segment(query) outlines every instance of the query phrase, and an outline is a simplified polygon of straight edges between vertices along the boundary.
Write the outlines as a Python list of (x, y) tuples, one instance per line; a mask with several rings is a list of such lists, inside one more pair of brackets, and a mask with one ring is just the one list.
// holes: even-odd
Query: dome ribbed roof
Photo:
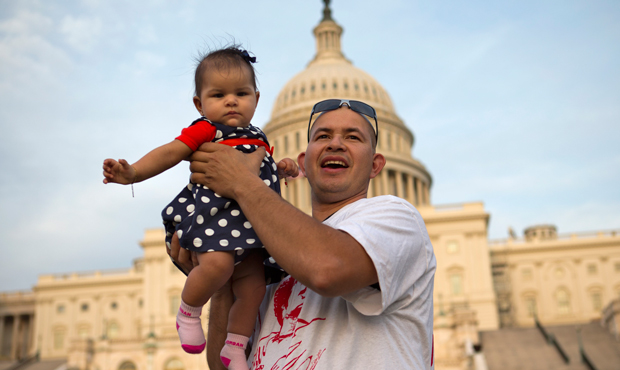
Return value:
[(314, 29), (317, 53), (315, 57), (306, 68), (291, 79), (281, 90), (272, 109), (271, 118), (265, 127), (267, 131), (274, 130), (308, 115), (315, 103), (322, 100), (332, 98), (338, 98), (364, 101), (376, 109), (379, 121), (396, 126), (406, 135), (413, 145), (413, 134), (405, 126), (403, 122), (396, 114), (391, 100), (386, 90), (369, 74), (353, 65), (342, 53), (340, 43), (342, 28), (329, 17), (325, 17)]

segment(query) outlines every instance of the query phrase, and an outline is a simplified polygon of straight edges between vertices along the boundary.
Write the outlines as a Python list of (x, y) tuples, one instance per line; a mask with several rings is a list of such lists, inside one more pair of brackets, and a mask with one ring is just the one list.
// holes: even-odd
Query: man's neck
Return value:
[(317, 199), (313, 195), (312, 200), (312, 216), (319, 221), (322, 222), (330, 216), (342, 208), (359, 200), (367, 198), (367, 192), (364, 192), (355, 196), (342, 200), (334, 202), (322, 202)]

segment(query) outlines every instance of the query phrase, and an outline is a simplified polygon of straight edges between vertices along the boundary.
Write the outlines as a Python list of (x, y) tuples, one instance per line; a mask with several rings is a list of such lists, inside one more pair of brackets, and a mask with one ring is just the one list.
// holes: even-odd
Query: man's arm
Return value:
[(326, 296), (338, 296), (349, 293), (378, 282), (376, 270), (370, 258), (360, 244), (348, 234), (325, 225), (295, 208), (266, 186), (255, 173), (264, 155), (264, 150), (258, 150), (252, 155), (245, 155), (238, 151), (221, 145), (206, 143), (191, 158), (192, 181), (203, 184), (223, 196), (235, 199), (261, 239), (266, 248), (277, 263), (296, 279), (319, 294)]

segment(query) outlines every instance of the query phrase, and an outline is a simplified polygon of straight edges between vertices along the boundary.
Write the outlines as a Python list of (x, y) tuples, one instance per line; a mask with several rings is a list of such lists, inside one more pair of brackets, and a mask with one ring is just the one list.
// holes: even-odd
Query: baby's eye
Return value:
[(236, 95), (241, 96), (245, 96), (250, 95), (246, 92), (240, 92)]
[(217, 93), (213, 94), (213, 97), (220, 98), (224, 96), (222, 93)]

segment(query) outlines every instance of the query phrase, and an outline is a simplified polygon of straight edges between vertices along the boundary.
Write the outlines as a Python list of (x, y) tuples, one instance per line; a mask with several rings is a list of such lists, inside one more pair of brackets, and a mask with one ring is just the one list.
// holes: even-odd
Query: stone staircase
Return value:
[(553, 345), (549, 344), (538, 328), (507, 328), (495, 331), (481, 332), (481, 338), (482, 350), (485, 356), (487, 364), (489, 370), (590, 370), (587, 364), (583, 363), (580, 356), (577, 329), (581, 331), (582, 342), (587, 355), (597, 370), (620, 370), (620, 344), (596, 322), (582, 325), (551, 326), (545, 328), (548, 333), (553, 334), (560, 346), (569, 357), (569, 363), (565, 362), (559, 352)]

